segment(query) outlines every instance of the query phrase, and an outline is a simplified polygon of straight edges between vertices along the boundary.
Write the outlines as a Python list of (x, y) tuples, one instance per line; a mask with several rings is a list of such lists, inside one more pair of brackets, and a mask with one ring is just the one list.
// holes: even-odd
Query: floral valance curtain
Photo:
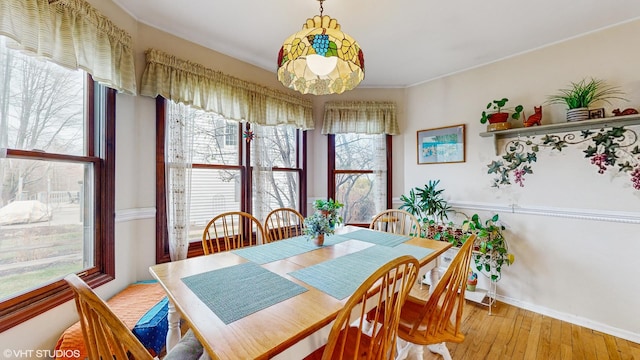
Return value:
[(351, 133), (378, 134), (399, 135), (399, 130), (396, 114), (396, 107), (394, 102), (385, 102), (365, 101), (355, 102), (343, 101), (341, 102), (329, 102), (325, 103), (324, 121), (323, 120), (322, 134)]
[(0, 0), (0, 34), (13, 40), (9, 45), (71, 69), (83, 69), (92, 75), (95, 80), (107, 86), (128, 94), (136, 95), (134, 61), (131, 45), (131, 36), (126, 32), (118, 28), (107, 18), (102, 15), (84, 0)]
[(159, 95), (167, 99), (188, 105), (198, 109), (215, 112), (231, 120), (244, 121), (261, 125), (273, 125), (288, 124), (304, 130), (313, 129), (312, 108), (312, 102), (302, 97), (292, 95), (233, 77), (189, 61), (180, 59), (155, 49), (151, 49), (146, 51), (146, 67), (143, 74), (141, 89), (141, 95), (155, 97)]

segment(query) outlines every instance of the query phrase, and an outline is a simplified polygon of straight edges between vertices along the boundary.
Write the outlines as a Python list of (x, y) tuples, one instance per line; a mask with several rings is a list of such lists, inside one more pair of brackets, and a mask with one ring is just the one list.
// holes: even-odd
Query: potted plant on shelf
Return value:
[(466, 237), (472, 234), (477, 234), (476, 243), (474, 247), (475, 250), (473, 256), (476, 270), (488, 277), (493, 282), (498, 282), (501, 278), (502, 267), (511, 265), (514, 261), (514, 255), (508, 252), (508, 245), (503, 233), (505, 229), (504, 225), (498, 223), (500, 215), (496, 214), (491, 218), (483, 222), (480, 218), (478, 214), (474, 214), (472, 217), (464, 221), (462, 225), (462, 230)]
[(512, 111), (511, 118), (515, 120), (519, 120), (523, 109), (523, 105), (517, 105), (514, 109), (506, 108), (506, 105), (509, 100), (508, 98), (503, 98), (494, 100), (488, 103), (485, 110), (482, 112), (480, 122), (483, 124), (489, 122), (487, 129), (487, 131), (503, 130), (511, 128), (510, 122), (508, 124), (509, 116), (509, 111)]
[(564, 89), (560, 89), (556, 94), (548, 96), (547, 104), (563, 104), (567, 106), (567, 121), (575, 121), (584, 120), (589, 118), (589, 107), (596, 102), (601, 101), (611, 104), (610, 100), (617, 99), (628, 101), (621, 96), (625, 94), (617, 87), (608, 85), (604, 80), (596, 79), (592, 78), (588, 79), (585, 78), (578, 82), (571, 82), (570, 86)]
[(422, 237), (434, 238), (435, 234), (440, 232), (444, 226), (444, 220), (448, 218), (448, 213), (452, 211), (451, 207), (442, 195), (444, 189), (437, 189), (440, 180), (430, 180), (423, 188), (417, 187), (410, 190), (408, 196), (402, 194), (400, 198), (402, 202), (399, 208), (408, 212), (417, 217), (422, 229)]

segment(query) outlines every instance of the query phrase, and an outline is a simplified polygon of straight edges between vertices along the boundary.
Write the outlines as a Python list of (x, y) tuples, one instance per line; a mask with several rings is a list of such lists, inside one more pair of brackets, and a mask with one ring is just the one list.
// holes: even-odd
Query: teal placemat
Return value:
[(267, 270), (252, 262), (245, 263), (186, 277), (181, 279), (196, 295), (203, 302), (226, 324), (230, 323), (275, 304), (307, 291), (304, 287)]
[(351, 239), (355, 239), (371, 243), (378, 245), (393, 247), (403, 243), (412, 237), (407, 236), (383, 232), (365, 229), (361, 229), (356, 231), (343, 234), (343, 236), (347, 237)]
[[(317, 249), (319, 249), (308, 236), (298, 236), (289, 239), (281, 240), (258, 246), (246, 247), (241, 249), (233, 250), (233, 253), (257, 264), (263, 264), (283, 259)], [(343, 236), (337, 235), (326, 235), (323, 246), (330, 246), (350, 239)]]
[(402, 244), (392, 248), (385, 246), (373, 246), (354, 253), (337, 258), (309, 267), (289, 273), (292, 276), (322, 291), (339, 300), (344, 299), (349, 296), (374, 272), (382, 265), (402, 255), (411, 255), (419, 259), (429, 255), (433, 250), (406, 244)]

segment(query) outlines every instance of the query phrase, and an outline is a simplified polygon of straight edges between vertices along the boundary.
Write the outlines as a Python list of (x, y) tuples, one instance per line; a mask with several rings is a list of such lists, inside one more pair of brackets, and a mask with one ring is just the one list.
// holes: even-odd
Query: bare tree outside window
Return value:
[(92, 181), (93, 163), (64, 159), (86, 155), (84, 106), (85, 74), (81, 71), (71, 71), (50, 63), (38, 60), (9, 49), (0, 41), (0, 133), (0, 148), (11, 149), (9, 156), (0, 158), (0, 281), (3, 285), (0, 291), (0, 299), (35, 288), (71, 272), (76, 272), (93, 265), (93, 234), (87, 228), (93, 228), (93, 219), (85, 216), (93, 214), (91, 201), (93, 188)]
[(254, 181), (253, 197), (257, 199), (254, 202), (254, 208), (260, 203), (261, 208), (253, 211), (264, 217), (271, 210), (284, 207), (298, 209), (299, 187), (300, 178), (298, 130), (291, 126), (281, 125), (279, 126), (254, 126), (257, 138), (252, 149), (252, 162)]
[[(301, 168), (300, 163), (300, 130), (290, 126), (260, 126), (226, 119), (218, 114), (186, 107), (186, 120), (193, 124), (191, 137), (193, 145), (189, 206), (189, 238), (191, 242), (200, 242), (204, 228), (208, 221), (218, 214), (228, 211), (248, 211), (262, 220), (261, 214), (268, 209), (283, 207), (299, 208)], [(165, 121), (171, 121), (172, 115), (169, 109)], [(256, 204), (263, 204), (265, 210), (256, 209)], [(247, 166), (250, 158), (251, 166)]]
[(346, 224), (368, 224), (374, 215), (380, 211), (386, 209), (386, 195), (387, 189), (386, 178), (387, 166), (384, 155), (386, 151), (383, 140), (386, 135), (379, 135), (348, 133), (331, 135), (333, 139), (335, 157), (332, 170), (334, 185), (334, 198), (345, 205), (340, 212)]

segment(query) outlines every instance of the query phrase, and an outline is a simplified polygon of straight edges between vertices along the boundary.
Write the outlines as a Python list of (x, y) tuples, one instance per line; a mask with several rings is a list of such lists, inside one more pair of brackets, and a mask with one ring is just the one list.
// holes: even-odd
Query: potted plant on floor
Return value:
[(519, 120), (523, 109), (523, 105), (517, 105), (514, 109), (506, 108), (506, 105), (509, 100), (508, 98), (503, 98), (494, 100), (488, 103), (485, 110), (481, 114), (480, 122), (483, 124), (489, 122), (487, 129), (487, 131), (503, 130), (511, 128), (510, 122), (508, 123), (510, 113), (511, 111), (511, 118), (515, 120)]
[(587, 79), (586, 78), (576, 83), (572, 82), (567, 88), (559, 90), (556, 94), (548, 96), (547, 104), (562, 104), (567, 106), (567, 121), (574, 121), (585, 120), (589, 118), (589, 107), (596, 102), (601, 101), (611, 104), (610, 100), (617, 99), (627, 101), (622, 95), (624, 94), (618, 87), (607, 85), (605, 81), (593, 78)]
[(437, 189), (440, 180), (430, 181), (421, 188), (417, 187), (410, 190), (408, 196), (402, 194), (400, 198), (402, 202), (399, 208), (408, 212), (416, 216), (421, 225), (422, 231), (421, 236), (432, 238), (435, 233), (438, 226), (443, 227), (445, 219), (448, 219), (448, 213), (452, 211), (451, 207), (443, 197), (444, 189)]
[(473, 257), (475, 264), (476, 270), (488, 277), (493, 282), (498, 282), (501, 278), (502, 267), (511, 265), (514, 261), (514, 256), (508, 250), (508, 245), (503, 233), (505, 226), (499, 223), (499, 216), (497, 213), (491, 218), (483, 222), (477, 213), (462, 223), (462, 230), (466, 237), (472, 234), (477, 234), (476, 243)]

